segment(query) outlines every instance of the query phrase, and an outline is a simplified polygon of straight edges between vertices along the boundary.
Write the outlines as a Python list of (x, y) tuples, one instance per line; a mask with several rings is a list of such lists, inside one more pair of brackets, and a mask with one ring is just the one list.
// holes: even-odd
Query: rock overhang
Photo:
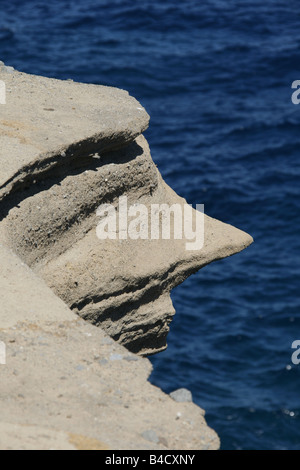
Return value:
[(117, 203), (118, 197), (125, 195), (132, 204), (139, 201), (149, 208), (154, 204), (187, 204), (163, 180), (151, 157), (149, 146), (142, 134), (149, 124), (149, 117), (143, 107), (125, 91), (113, 88), (38, 77), (17, 72), (3, 75), (0, 71), (0, 78), (6, 82), (7, 102), (0, 117), (0, 194), (2, 198), (3, 222), (0, 226), (1, 237), (32, 269), (42, 277), (60, 298), (79, 315), (102, 328), (131, 350), (144, 355), (152, 354), (165, 348), (170, 321), (174, 312), (169, 296), (171, 289), (208, 263), (237, 253), (252, 243), (252, 238), (244, 232), (204, 215), (204, 243), (200, 251), (186, 251), (186, 240), (99, 240), (96, 235), (97, 218), (96, 209), (103, 202)]
[(111, 87), (90, 84), (78, 83), (68, 80), (51, 79), (19, 72), (5, 73), (0, 71), (0, 80), (5, 83), (6, 93), (6, 104), (0, 106), (0, 199), (21, 186), (25, 181), (27, 185), (38, 179), (45, 177), (54, 167), (68, 165), (71, 160), (87, 157), (93, 153), (102, 154), (125, 146), (146, 130), (149, 124), (149, 116), (141, 104), (126, 91)]

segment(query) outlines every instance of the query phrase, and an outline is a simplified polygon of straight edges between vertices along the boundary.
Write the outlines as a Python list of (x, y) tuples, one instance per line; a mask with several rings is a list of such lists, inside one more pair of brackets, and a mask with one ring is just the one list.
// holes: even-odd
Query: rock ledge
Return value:
[(126, 195), (129, 204), (143, 204), (149, 211), (153, 204), (177, 204), (183, 208), (187, 203), (169, 188), (162, 179), (151, 157), (148, 145), (142, 134), (148, 126), (149, 116), (141, 105), (125, 91), (112, 88), (57, 80), (20, 73), (0, 64), (0, 78), (6, 85), (6, 105), (0, 105), (0, 242), (2, 303), (0, 317), (0, 340), (6, 344), (7, 364), (0, 365), (2, 406), (0, 448), (128, 449), (215, 449), (219, 447), (218, 437), (206, 424), (203, 411), (192, 402), (179, 403), (148, 382), (152, 364), (144, 357), (165, 349), (170, 322), (175, 312), (170, 297), (170, 290), (208, 263), (239, 252), (253, 241), (248, 234), (205, 215), (204, 243), (200, 251), (187, 251), (186, 246), (187, 239), (155, 240), (151, 239), (101, 240), (96, 236), (97, 209), (100, 204), (109, 203), (117, 209), (120, 196)]

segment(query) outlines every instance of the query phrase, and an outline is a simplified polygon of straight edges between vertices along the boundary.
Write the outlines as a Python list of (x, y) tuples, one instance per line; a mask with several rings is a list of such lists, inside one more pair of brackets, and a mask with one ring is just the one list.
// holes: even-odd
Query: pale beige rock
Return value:
[[(187, 251), (185, 238), (178, 240), (98, 240), (96, 230), (99, 219), (96, 213), (97, 207), (104, 202), (117, 207), (120, 196), (127, 196), (129, 204), (142, 203), (149, 211), (153, 204), (178, 204), (182, 207), (186, 202), (165, 184), (152, 160), (147, 142), (141, 134), (148, 126), (149, 116), (139, 103), (122, 90), (37, 77), (13, 71), (6, 75), (1, 68), (0, 79), (6, 82), (7, 104), (0, 107), (0, 247), (1, 267), (0, 284), (2, 299), (0, 314), (0, 340), (7, 344), (7, 365), (0, 365), (2, 406), (0, 436), (7, 423), (7, 435), (0, 442), (1, 447), (47, 448), (47, 443), (40, 433), (49, 430), (49, 447), (70, 448), (153, 449), (214, 449), (219, 447), (218, 437), (205, 423), (202, 410), (192, 403), (177, 403), (147, 381), (152, 367), (148, 360), (129, 353), (128, 349), (144, 356), (166, 349), (166, 338), (174, 311), (170, 297), (171, 289), (202, 267), (211, 262), (239, 252), (253, 241), (248, 234), (205, 215), (204, 245), (199, 251)], [(157, 442), (146, 441), (149, 435), (158, 436)], [(103, 330), (120, 343), (112, 341)], [(79, 319), (78, 315), (90, 322)]]
[[(1, 406), (0, 431), (0, 449), (66, 449), (215, 449), (219, 447), (219, 438), (206, 424), (202, 410), (193, 403), (176, 404), (173, 399), (147, 381), (152, 369), (149, 359), (137, 357), (107, 336), (102, 330), (80, 319), (65, 306), (41, 280), (8, 249), (1, 245), (1, 285), (0, 340), (6, 344), (6, 364), (0, 364), (0, 384)], [(150, 428), (160, 437), (157, 443), (146, 441), (142, 434)]]
[[(153, 240), (131, 240), (98, 240), (96, 229), (99, 219), (96, 214), (97, 207), (104, 201), (118, 207), (119, 195), (127, 195), (128, 206), (135, 203), (144, 204), (150, 215), (152, 204), (178, 204), (182, 207), (187, 203), (165, 184), (152, 160), (147, 142), (142, 135), (123, 150), (107, 153), (100, 162), (94, 160), (88, 169), (77, 170), (57, 179), (53, 178), (44, 184), (38, 184), (29, 192), (20, 193), (20, 198), (24, 198), (15, 208), (11, 209), (2, 226), (8, 243), (28, 265), (34, 269), (69, 307), (85, 319), (103, 328), (114, 338), (134, 352), (144, 355), (153, 354), (166, 348), (166, 339), (172, 317), (175, 312), (169, 295), (172, 288), (184, 281), (189, 275), (211, 262), (239, 252), (251, 243), (252, 239), (247, 233), (204, 215), (204, 245), (198, 252), (186, 250), (187, 239)], [(149, 219), (149, 236), (151, 223)]]
[(48, 428), (43, 428), (39, 426), (13, 424), (0, 422), (0, 450), (73, 450), (77, 450), (75, 446), (70, 443), (68, 434), (60, 431), (56, 431)]
[(63, 81), (17, 72), (9, 74), (0, 71), (0, 79), (6, 84), (6, 105), (0, 106), (0, 199), (24, 185), (30, 185), (36, 180), (42, 178), (61, 167), (68, 167), (70, 163), (75, 164), (79, 154), (82, 159), (95, 151), (101, 154), (107, 150), (119, 148), (131, 141), (148, 127), (149, 116), (141, 105), (125, 91), (116, 88)]
[(15, 326), (19, 322), (24, 322), (28, 321), (41, 324), (48, 321), (74, 321), (74, 315), (68, 308), (65, 303), (52, 292), (42, 279), (35, 275), (29, 267), (20, 260), (17, 256), (4, 246), (0, 245), (1, 274), (0, 279), (1, 304), (0, 311), (0, 329), (7, 328)]

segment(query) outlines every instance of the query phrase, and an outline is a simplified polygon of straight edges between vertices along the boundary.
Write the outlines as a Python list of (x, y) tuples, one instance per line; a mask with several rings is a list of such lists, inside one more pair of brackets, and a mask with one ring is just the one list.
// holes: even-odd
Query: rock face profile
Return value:
[(178, 196), (165, 184), (152, 160), (147, 142), (142, 135), (148, 125), (149, 117), (140, 104), (125, 91), (107, 87), (62, 81), (16, 73), (6, 76), (7, 101), (4, 118), (0, 122), (1, 161), (0, 180), (0, 192), (2, 211), (1, 231), (6, 244), (51, 287), (54, 292), (76, 313), (93, 324), (100, 325), (109, 335), (135, 353), (147, 355), (163, 350), (166, 346), (166, 338), (174, 311), (170, 298), (170, 290), (191, 274), (212, 261), (234, 254), (251, 243), (251, 237), (236, 228), (204, 216), (204, 244), (201, 250), (186, 250), (186, 240), (120, 239), (100, 240), (97, 236), (97, 207), (104, 203), (117, 206), (120, 196), (126, 196), (129, 205), (142, 204), (151, 210), (151, 204), (177, 204), (183, 206), (186, 202)]
[[(72, 325), (74, 337), (84, 334), (84, 329), (93, 336), (86, 348), (96, 347), (95, 335), (103, 342), (103, 331), (118, 343), (118, 353), (109, 352), (124, 357), (133, 353), (145, 357), (165, 349), (167, 336), (174, 311), (169, 292), (188, 277), (210, 262), (232, 255), (246, 248), (253, 241), (249, 235), (236, 228), (201, 214), (201, 242), (198, 249), (187, 249), (192, 240), (185, 230), (175, 232), (184, 217), (187, 202), (176, 194), (163, 180), (151, 157), (147, 142), (143, 135), (149, 124), (149, 116), (142, 106), (125, 91), (108, 87), (63, 81), (30, 75), (2, 68), (0, 72), (0, 80), (6, 84), (6, 104), (0, 106), (0, 244), (3, 266), (0, 283), (5, 294), (0, 319), (0, 329), (11, 328), (21, 324), (29, 339), (28, 322), (44, 329), (50, 345), (55, 345), (55, 331), (58, 322)], [(181, 236), (152, 236), (153, 214), (159, 222), (169, 224), (170, 232)], [(122, 231), (120, 213), (125, 202), (131, 230), (131, 236)], [(99, 237), (99, 226), (101, 222), (111, 229), (108, 238)], [(115, 213), (115, 219), (110, 219), (98, 210), (104, 205)], [(214, 434), (202, 447), (218, 448), (218, 441)], [(189, 213), (195, 222), (199, 214), (193, 209)], [(164, 440), (157, 439), (156, 448), (164, 448)], [(106, 444), (110, 447), (123, 445), (112, 440)], [(191, 403), (184, 403), (184, 407), (197, 407)], [(67, 434), (60, 435), (63, 441)]]

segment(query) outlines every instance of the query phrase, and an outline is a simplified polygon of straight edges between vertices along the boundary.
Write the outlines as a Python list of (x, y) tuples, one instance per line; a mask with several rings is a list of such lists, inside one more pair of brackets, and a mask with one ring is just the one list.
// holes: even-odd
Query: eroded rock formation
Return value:
[(143, 204), (151, 211), (152, 204), (179, 204), (182, 208), (187, 203), (171, 190), (162, 179), (151, 157), (147, 142), (142, 134), (148, 126), (149, 117), (140, 104), (125, 91), (106, 87), (50, 79), (18, 73), (5, 75), (7, 102), (0, 121), (1, 166), (0, 174), (1, 221), (0, 228), (1, 238), (32, 270), (45, 280), (49, 287), (78, 315), (103, 329), (113, 338), (135, 353), (149, 355), (165, 349), (167, 335), (174, 311), (169, 292), (190, 275), (211, 262), (239, 252), (252, 242), (251, 237), (238, 229), (204, 215), (204, 243), (202, 249), (190, 251), (186, 249), (187, 239), (111, 239), (101, 240), (97, 237), (96, 228), (99, 221), (96, 212), (100, 204), (109, 203), (118, 209), (119, 196), (127, 196), (128, 205)]
[(0, 450), (86, 450), (191, 449), (216, 449), (220, 446), (218, 436), (205, 422), (203, 410), (191, 402), (178, 403), (147, 380), (151, 372), (151, 364), (149, 360), (130, 353), (126, 348), (112, 340), (104, 331), (79, 318), (49, 288), (43, 280), (39, 277), (10, 250), (0, 244), (1, 273), (0, 278), (0, 341), (6, 345), (6, 364), (0, 363), (0, 391), (1, 403), (0, 426)]
[[(0, 449), (218, 449), (219, 438), (206, 424), (202, 410), (193, 403), (178, 403), (147, 381), (151, 368), (151, 362), (132, 353), (144, 356), (163, 350), (174, 311), (170, 297), (170, 290), (206, 264), (241, 251), (253, 241), (249, 235), (231, 226), (204, 215), (204, 244), (200, 250), (187, 250), (188, 237), (120, 239), (119, 226), (113, 239), (98, 239), (97, 232), (99, 205), (106, 203), (119, 210), (120, 197), (125, 197), (129, 207), (142, 203), (149, 215), (155, 204), (177, 205), (183, 209), (187, 204), (165, 184), (152, 160), (147, 142), (142, 135), (149, 123), (149, 117), (141, 105), (125, 91), (112, 88), (50, 79), (20, 73), (0, 63), (0, 77), (6, 88), (6, 105), (0, 105), (0, 286), (1, 296), (0, 319), (0, 341), (7, 346), (7, 365), (0, 365), (2, 408), (0, 420)], [(173, 229), (178, 222), (172, 212), (169, 220)]]

